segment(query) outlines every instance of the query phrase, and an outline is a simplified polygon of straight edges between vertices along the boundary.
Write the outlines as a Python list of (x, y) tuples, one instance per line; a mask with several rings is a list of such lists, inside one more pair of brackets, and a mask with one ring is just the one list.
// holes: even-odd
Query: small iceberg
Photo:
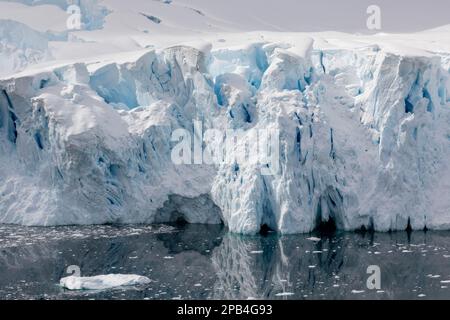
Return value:
[(152, 281), (150, 279), (144, 276), (135, 275), (131, 274), (110, 274), (106, 275), (101, 275), (90, 277), (69, 276), (61, 279), (60, 281), (60, 285), (65, 288), (71, 290), (101, 290), (114, 288), (118, 287), (131, 286), (142, 285), (150, 283)]
[(295, 294), (291, 292), (283, 292), (282, 293), (278, 293), (274, 296), (280, 297), (285, 296), (291, 296)]
[(363, 293), (366, 291), (362, 290), (352, 290), (351, 293), (354, 294), (358, 294)]

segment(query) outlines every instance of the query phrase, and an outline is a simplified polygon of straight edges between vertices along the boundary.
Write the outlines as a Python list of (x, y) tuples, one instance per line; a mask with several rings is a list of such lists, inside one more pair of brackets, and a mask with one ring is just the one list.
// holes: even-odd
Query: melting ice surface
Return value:
[[(271, 232), (266, 236), (243, 236), (229, 233), (219, 225), (196, 225), (174, 226), (161, 225), (57, 227), (47, 228), (1, 225), (0, 233), (0, 299), (259, 299), (450, 299), (450, 232), (437, 232), (351, 233), (339, 233), (332, 235), (307, 234), (281, 236)], [(150, 283), (114, 289), (70, 291), (59, 287), (59, 280), (67, 275), (67, 268), (73, 265), (79, 266), (82, 277), (110, 274), (135, 274), (149, 277)], [(369, 276), (366, 272), (369, 265), (379, 265), (381, 272), (381, 290), (368, 290), (365, 284)]]

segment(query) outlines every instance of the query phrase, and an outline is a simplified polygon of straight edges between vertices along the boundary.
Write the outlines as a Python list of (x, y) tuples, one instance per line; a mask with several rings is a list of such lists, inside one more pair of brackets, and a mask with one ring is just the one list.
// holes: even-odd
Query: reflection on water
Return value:
[[(319, 241), (310, 240), (311, 235), (280, 236), (273, 234), (252, 237), (229, 234), (220, 226), (189, 225), (173, 227), (162, 226), (100, 226), (44, 228), (31, 228), (12, 226), (0, 226), (0, 299), (259, 299), (450, 299), (450, 232), (415, 232), (411, 234), (404, 232), (385, 234), (366, 234), (344, 233), (324, 237)], [(143, 287), (97, 291), (71, 292), (58, 287), (59, 278), (66, 276), (66, 268), (71, 265), (78, 265), (83, 276), (113, 273), (130, 273), (144, 275), (152, 279), (151, 283)], [(369, 290), (365, 283), (369, 276), (366, 272), (369, 265), (378, 265), (381, 270), (381, 290)]]

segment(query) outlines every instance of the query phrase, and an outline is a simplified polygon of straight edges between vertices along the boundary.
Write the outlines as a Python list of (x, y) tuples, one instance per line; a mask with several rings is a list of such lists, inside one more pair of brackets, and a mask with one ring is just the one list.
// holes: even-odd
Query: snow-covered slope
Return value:
[(8, 20), (0, 20), (0, 75), (14, 72), (25, 68), (29, 65), (35, 64), (46, 60), (50, 58), (50, 55), (48, 47), (48, 39), (43, 34), (38, 32), (19, 22)]
[[(338, 228), (349, 230), (365, 227), (383, 231), (410, 228), (450, 229), (450, 44), (448, 27), (414, 34), (353, 35), (333, 32), (303, 33), (264, 31), (239, 32), (236, 24), (198, 9), (178, 1), (133, 1), (134, 6), (125, 6), (123, 1), (88, 2), (95, 8), (84, 21), (87, 30), (68, 31), (46, 21), (48, 27), (40, 29), (18, 18), (16, 22), (0, 21), (0, 32), (20, 32), (21, 37), (2, 37), (10, 50), (0, 52), (0, 67), (4, 61), (20, 61), (1, 72), (0, 93), (0, 222), (33, 225), (163, 222), (181, 219), (194, 223), (224, 223), (234, 232), (257, 233), (263, 225), (284, 233), (309, 232), (325, 221), (333, 220)], [(196, 121), (202, 121), (204, 130), (239, 130), (250, 140), (255, 129), (279, 131), (277, 170), (275, 174), (263, 175), (264, 166), (254, 162), (182, 165), (173, 162), (171, 156), (175, 144), (172, 134), (178, 129), (185, 129), (193, 135)], [(43, 5), (64, 14), (63, 1), (41, 1)], [(19, 12), (36, 8), (18, 3), (0, 3), (0, 8), (8, 6)]]

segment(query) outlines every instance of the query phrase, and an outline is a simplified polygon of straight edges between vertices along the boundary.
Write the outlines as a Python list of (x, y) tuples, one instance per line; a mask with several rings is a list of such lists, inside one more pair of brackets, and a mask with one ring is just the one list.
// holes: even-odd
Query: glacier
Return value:
[[(450, 229), (450, 81), (450, 54), (416, 50), (406, 50), (401, 46), (362, 45), (356, 46), (322, 46), (315, 37), (301, 36), (273, 41), (261, 40), (246, 44), (216, 48), (208, 42), (181, 44), (159, 49), (148, 49), (81, 61), (59, 61), (0, 78), (0, 223), (44, 226), (71, 224), (148, 223), (183, 221), (190, 223), (225, 224), (231, 232), (256, 234), (264, 227), (284, 234), (309, 232), (330, 221), (341, 230), (373, 229), (379, 231), (414, 229)], [(261, 165), (253, 163), (176, 165), (171, 161), (172, 133), (181, 128), (194, 134), (194, 121), (201, 121), (205, 129), (239, 129), (251, 139), (250, 132), (255, 129), (279, 131), (279, 173), (272, 175), (261, 175)]]
[[(0, 3), (0, 223), (44, 226), (82, 224), (184, 222), (226, 225), (231, 232), (250, 234), (271, 230), (283, 233), (306, 233), (318, 228), (333, 226), (342, 230), (368, 229), (376, 231), (438, 229), (450, 229), (450, 80), (449, 26), (408, 34), (349, 34), (338, 32), (298, 32), (306, 27), (298, 22), (298, 12), (314, 17), (312, 12), (289, 0), (280, 0), (267, 6), (255, 6), (256, 0), (240, 5), (242, 10), (202, 1), (156, 1), (80, 0), (75, 2), (81, 13), (81, 30), (67, 30), (68, 4), (66, 0), (7, 0)], [(226, 150), (229, 132), (238, 132), (243, 139), (238, 141), (234, 151), (242, 151), (258, 144), (254, 132), (278, 132), (276, 170), (267, 175), (268, 163), (255, 161), (256, 155), (239, 162), (204, 162), (194, 158), (190, 164), (173, 162), (173, 154), (178, 145), (173, 132), (184, 132), (181, 136), (217, 151)], [(285, 11), (284, 15), (273, 15), (272, 5)], [(226, 133), (219, 140), (206, 132)], [(266, 21), (247, 14), (256, 10)]]

